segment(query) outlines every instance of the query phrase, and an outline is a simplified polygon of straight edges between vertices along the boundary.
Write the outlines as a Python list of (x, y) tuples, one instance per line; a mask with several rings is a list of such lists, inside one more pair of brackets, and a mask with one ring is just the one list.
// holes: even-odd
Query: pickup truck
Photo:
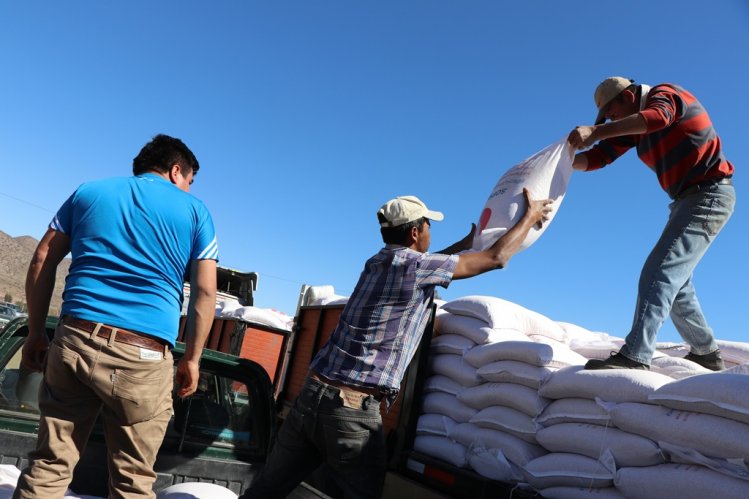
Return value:
[[(173, 414), (155, 465), (157, 480), (153, 490), (157, 491), (174, 484), (188, 482), (208, 482), (223, 486), (238, 494), (246, 489), (265, 460), (275, 431), (274, 401), (270, 379), (263, 368), (254, 362), (221, 352), (205, 350), (201, 362), (201, 372), (198, 393), (185, 400), (175, 397)], [(35, 447), (39, 417), (37, 402), (37, 391), (41, 378), (41, 373), (27, 372), (20, 364), (21, 348), (28, 331), (27, 318), (18, 318), (7, 324), (0, 334), (0, 463), (14, 465), (22, 469), (26, 466), (28, 453)], [(86, 450), (74, 472), (74, 478), (70, 488), (78, 494), (106, 497), (108, 476), (105, 457), (106, 449), (102, 430), (97, 425), (90, 438)], [(298, 498), (325, 498), (323, 494), (303, 483), (291, 497)], [(57, 322), (57, 318), (48, 318), (46, 327), (51, 338)], [(184, 344), (178, 343), (173, 351), (176, 362), (184, 352)]]
[[(434, 312), (416, 354), (405, 374), (397, 401), (383, 416), (383, 426), (388, 439), (389, 467), (383, 498), (445, 498), (488, 499), (540, 497), (535, 492), (517, 489), (516, 485), (487, 479), (469, 470), (463, 469), (413, 450), (417, 421), (420, 414), (423, 381), (428, 375), (427, 359), (432, 336)], [(252, 360), (262, 365), (271, 381), (276, 414), (279, 422), (283, 420), (303, 385), (311, 360), (333, 331), (344, 308), (343, 304), (317, 305), (311, 304), (310, 286), (302, 286), (293, 326), (290, 330), (228, 317), (216, 317), (207, 342), (207, 347)], [(334, 497), (340, 495), (322, 478), (324, 472), (307, 480), (312, 486)], [(184, 333), (182, 325), (179, 338)]]
[[(174, 412), (155, 466), (158, 477), (154, 489), (158, 491), (172, 484), (194, 481), (209, 482), (224, 486), (238, 494), (247, 488), (267, 457), (277, 428), (301, 389), (311, 360), (334, 330), (344, 305), (312, 305), (303, 285), (291, 330), (225, 317), (215, 318), (202, 358), (199, 391), (184, 402), (175, 397)], [(513, 484), (494, 481), (413, 450), (423, 382), (428, 373), (427, 360), (433, 324), (430, 320), (414, 359), (405, 374), (398, 400), (383, 416), (389, 455), (388, 472), (383, 497), (387, 499), (404, 498), (434, 499), (443, 498), (488, 499), (540, 497), (535, 492), (517, 489)], [(25, 467), (28, 453), (35, 445), (39, 417), (36, 405), (36, 389), (41, 379), (40, 373), (25, 373), (19, 364), (23, 340), (28, 332), (25, 317), (11, 321), (0, 335), (0, 463)], [(103, 433), (95, 429), (75, 473), (71, 489), (80, 494), (107, 496), (107, 475)], [(242, 305), (252, 305), (252, 293), (257, 283), (257, 275), (219, 269), (220, 293), (237, 298)], [(325, 479), (322, 470), (299, 486), (291, 498), (336, 497), (340, 495)], [(183, 353), (184, 317), (174, 352), (175, 362)], [(48, 335), (52, 336), (57, 319), (49, 318), (47, 324)]]

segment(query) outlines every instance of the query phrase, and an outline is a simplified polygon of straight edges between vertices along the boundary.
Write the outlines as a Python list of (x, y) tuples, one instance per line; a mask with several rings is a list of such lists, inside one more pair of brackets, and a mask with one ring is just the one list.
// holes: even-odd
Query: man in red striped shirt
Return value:
[(712, 370), (722, 370), (724, 366), (712, 329), (708, 326), (696, 296), (692, 280), (694, 269), (732, 213), (735, 205), (735, 192), (731, 182), (734, 167), (723, 155), (721, 142), (704, 107), (690, 92), (669, 82), (651, 87), (622, 77), (609, 77), (596, 87), (594, 99), (599, 112), (594, 126), (577, 126), (569, 135), (568, 140), (577, 149), (591, 148), (576, 155), (573, 166), (576, 170), (591, 171), (605, 167), (634, 146), (641, 161), (655, 172), (661, 186), (671, 199), (669, 219), (659, 240), (644, 264), (639, 282), (635, 318), (622, 350), (605, 360), (590, 360), (585, 369), (648, 369), (655, 349), (657, 332), (669, 314), (678, 332), (691, 347), (686, 358)]

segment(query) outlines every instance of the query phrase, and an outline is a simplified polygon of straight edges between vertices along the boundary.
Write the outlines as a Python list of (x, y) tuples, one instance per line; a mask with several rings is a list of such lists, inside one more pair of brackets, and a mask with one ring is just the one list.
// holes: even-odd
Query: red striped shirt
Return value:
[(674, 199), (685, 188), (710, 179), (727, 177), (733, 174), (735, 168), (723, 155), (720, 140), (705, 109), (693, 95), (681, 87), (671, 84), (662, 84), (653, 87), (648, 93), (644, 108), (640, 113), (646, 121), (647, 133), (602, 140), (587, 152), (588, 170), (599, 169), (611, 163), (631, 148), (636, 147), (639, 158), (655, 172), (662, 188)]

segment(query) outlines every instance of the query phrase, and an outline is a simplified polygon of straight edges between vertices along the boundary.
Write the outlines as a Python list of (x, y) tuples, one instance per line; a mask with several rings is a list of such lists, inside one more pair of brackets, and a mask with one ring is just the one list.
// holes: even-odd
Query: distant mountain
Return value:
[[(33, 237), (27, 236), (13, 237), (0, 230), (0, 301), (7, 294), (11, 294), (13, 302), (26, 302), (25, 291), (25, 280), (29, 264), (38, 243)], [(55, 315), (59, 313), (62, 302), (62, 292), (64, 288), (65, 278), (68, 273), (71, 261), (69, 258), (65, 258), (58, 267), (54, 290), (50, 305), (50, 314)]]

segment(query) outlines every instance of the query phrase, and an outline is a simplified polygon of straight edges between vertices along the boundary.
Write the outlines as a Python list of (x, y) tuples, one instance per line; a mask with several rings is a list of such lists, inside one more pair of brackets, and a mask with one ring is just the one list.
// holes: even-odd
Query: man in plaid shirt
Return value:
[(431, 241), (430, 222), (444, 219), (442, 213), (429, 210), (423, 202), (414, 196), (401, 196), (385, 203), (377, 214), (385, 247), (367, 261), (358, 283), (345, 308), (334, 332), (312, 361), (306, 383), (281, 429), (267, 464), (242, 498), (283, 498), (322, 463), (327, 464), (334, 480), (345, 498), (380, 498), (383, 489), (386, 467), (386, 448), (379, 403), (385, 399), (388, 406), (396, 399), (401, 380), (426, 328), (436, 285), (447, 287), (452, 280), (471, 277), (504, 266), (518, 250), (531, 227), (542, 224), (549, 214), (551, 200), (533, 201), (525, 190), (527, 208), (521, 220), (486, 251), (455, 254), (470, 247), (473, 233), (446, 249), (434, 254), (427, 253)]

